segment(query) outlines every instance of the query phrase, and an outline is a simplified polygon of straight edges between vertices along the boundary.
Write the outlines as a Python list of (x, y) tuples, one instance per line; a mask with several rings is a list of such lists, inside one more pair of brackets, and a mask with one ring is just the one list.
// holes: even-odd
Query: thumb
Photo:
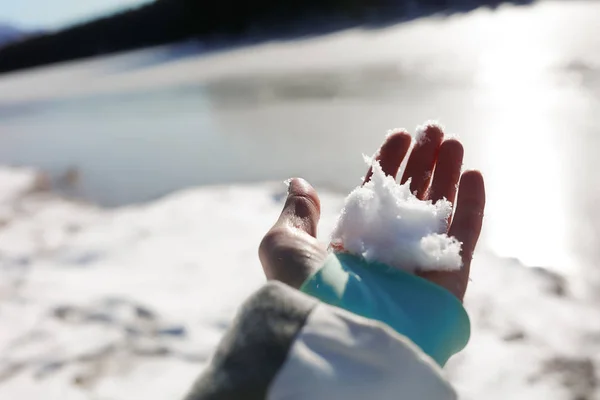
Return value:
[(267, 278), (281, 281), (295, 288), (299, 288), (306, 279), (321, 266), (323, 261), (327, 254), (327, 249), (316, 240), (316, 234), (317, 226), (320, 215), (320, 203), (316, 191), (305, 181), (298, 178), (289, 180), (288, 195), (282, 213), (275, 224), (264, 237), (259, 246), (259, 257)]
[(289, 180), (288, 185), (288, 195), (282, 212), (275, 226), (291, 226), (302, 230), (314, 237), (316, 237), (318, 223), (320, 216), (320, 201), (316, 191), (310, 184), (303, 179), (299, 178), (294, 178)]

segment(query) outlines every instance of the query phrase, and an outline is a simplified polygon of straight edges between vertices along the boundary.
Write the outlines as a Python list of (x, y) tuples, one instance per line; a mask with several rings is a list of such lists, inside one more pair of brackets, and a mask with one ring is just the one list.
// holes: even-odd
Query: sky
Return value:
[(57, 29), (79, 22), (91, 19), (99, 16), (150, 2), (152, 0), (0, 0), (0, 23), (8, 23), (21, 28), (50, 30)]

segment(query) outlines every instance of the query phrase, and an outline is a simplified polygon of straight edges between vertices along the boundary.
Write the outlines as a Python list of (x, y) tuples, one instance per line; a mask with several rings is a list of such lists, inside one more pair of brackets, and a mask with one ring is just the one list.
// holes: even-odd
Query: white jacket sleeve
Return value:
[(421, 399), (436, 400), (456, 399), (456, 394), (435, 362), (410, 341), (383, 323), (358, 316), (342, 309), (324, 304), (309, 296), (279, 283), (269, 283), (247, 301), (219, 346), (210, 364), (190, 391), (187, 400), (229, 399), (260, 400), (340, 399), (351, 400)]

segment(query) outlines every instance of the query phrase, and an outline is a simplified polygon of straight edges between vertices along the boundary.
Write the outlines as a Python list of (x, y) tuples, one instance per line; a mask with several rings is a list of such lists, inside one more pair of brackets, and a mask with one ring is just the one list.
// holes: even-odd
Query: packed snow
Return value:
[[(265, 281), (257, 256), (258, 243), (280, 212), (287, 189), (281, 184), (206, 187), (179, 192), (151, 203), (108, 210), (60, 197), (46, 190), (47, 180), (31, 169), (0, 169), (0, 204), (2, 211), (0, 242), (0, 399), (103, 399), (120, 400), (180, 398), (203, 368), (241, 302)], [(481, 247), (472, 265), (472, 280), (465, 303), (472, 319), (473, 333), (468, 348), (449, 362), (446, 373), (465, 399), (591, 399), (598, 394), (597, 367), (600, 357), (600, 323), (595, 302), (576, 293), (571, 279), (543, 269), (526, 267), (515, 260), (500, 258)], [(320, 190), (322, 204), (321, 239), (331, 232), (343, 202), (342, 196)]]
[(373, 175), (369, 181), (353, 190), (345, 200), (344, 206), (332, 234), (332, 246), (360, 256), (369, 262), (377, 261), (405, 271), (425, 270), (457, 270), (462, 266), (460, 254), (461, 243), (454, 238), (447, 235), (447, 221), (452, 212), (452, 206), (449, 200), (442, 199), (434, 203), (430, 201), (418, 199), (410, 190), (410, 180), (403, 184), (398, 184), (393, 177), (385, 174), (378, 161), (365, 156), (365, 161), (372, 167)]

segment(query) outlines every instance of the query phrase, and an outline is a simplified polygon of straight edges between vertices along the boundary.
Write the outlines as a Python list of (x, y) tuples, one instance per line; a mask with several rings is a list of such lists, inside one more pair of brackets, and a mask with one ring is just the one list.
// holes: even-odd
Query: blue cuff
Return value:
[(470, 332), (470, 323), (469, 318), (460, 301), (445, 289), (421, 278), (380, 263), (368, 263), (364, 260), (350, 254), (338, 253), (329, 256), (321, 269), (304, 282), (300, 290), (324, 302), (347, 310), (356, 314), (383, 322), (411, 340), (442, 367), (451, 356), (464, 348), (469, 340)]

